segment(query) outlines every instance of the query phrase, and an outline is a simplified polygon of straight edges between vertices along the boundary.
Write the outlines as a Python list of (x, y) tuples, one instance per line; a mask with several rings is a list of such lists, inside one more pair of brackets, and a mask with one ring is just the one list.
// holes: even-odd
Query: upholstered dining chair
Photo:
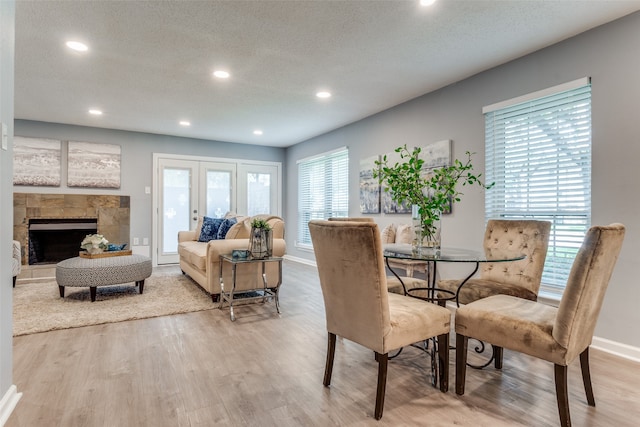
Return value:
[(17, 277), (21, 272), (22, 260), (21, 249), (21, 245), (19, 241), (13, 240), (12, 243), (12, 268), (13, 284), (14, 288), (16, 284)]
[(625, 227), (621, 224), (612, 224), (608, 226), (594, 226), (589, 229), (573, 264), (558, 308), (536, 302), (506, 295), (491, 296), (468, 304), (458, 309), (455, 316), (456, 344), (456, 393), (461, 396), (465, 390), (466, 362), (468, 338), (472, 337), (484, 341), (554, 363), (556, 395), (561, 425), (571, 426), (567, 385), (567, 366), (579, 355), (587, 401), (590, 406), (595, 406), (589, 367), (589, 348), (605, 293), (624, 239)]
[(438, 337), (439, 389), (445, 393), (448, 389), (448, 350), (451, 313), (443, 307), (417, 299), (387, 292), (387, 286), (379, 227), (374, 222), (352, 221), (329, 221), (311, 220), (308, 225), (313, 245), (324, 302), (328, 335), (328, 346), (323, 384), (328, 387), (331, 381), (337, 335), (374, 351), (378, 367), (377, 389), (374, 415), (377, 420), (382, 417), (384, 403), (389, 352), (434, 337)]
[[(531, 220), (514, 220), (490, 219), (487, 223), (484, 234), (483, 247), (486, 254), (490, 255), (492, 251), (511, 252), (515, 255), (524, 254), (525, 258), (519, 261), (494, 263), (488, 262), (480, 265), (480, 274), (478, 278), (469, 279), (460, 290), (458, 300), (459, 304), (466, 304), (492, 295), (503, 294), (515, 296), (533, 301), (537, 300), (544, 264), (546, 257), (551, 223), (547, 221)], [(440, 280), (436, 287), (456, 292), (461, 280)]]
[[(483, 244), (484, 251), (489, 256), (494, 251), (525, 255), (524, 259), (511, 262), (481, 263), (479, 277), (470, 279), (458, 290), (461, 280), (438, 280), (437, 288), (450, 291), (458, 295), (457, 304), (466, 304), (493, 295), (505, 294), (529, 300), (536, 301), (538, 296), (548, 246), (551, 223), (549, 221), (490, 219), (487, 223), (485, 230)], [(501, 348), (494, 345), (492, 349), (494, 366), (499, 369), (502, 365), (503, 353)], [(441, 297), (449, 296), (441, 293)]]
[[(426, 281), (418, 278), (414, 278), (412, 274), (408, 276), (400, 276), (400, 279), (394, 275), (387, 275), (387, 283), (388, 291), (404, 295), (407, 295), (407, 290), (417, 287), (426, 287)], [(374, 219), (370, 217), (329, 217), (328, 221), (344, 221), (367, 222), (374, 222)], [(380, 235), (383, 236), (384, 232)]]

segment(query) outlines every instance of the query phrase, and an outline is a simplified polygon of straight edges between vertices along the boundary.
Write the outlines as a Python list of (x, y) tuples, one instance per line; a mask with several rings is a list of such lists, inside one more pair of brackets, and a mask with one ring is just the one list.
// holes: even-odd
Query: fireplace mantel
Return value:
[(28, 227), (30, 219), (58, 219), (97, 218), (97, 232), (104, 235), (106, 239), (113, 243), (129, 243), (130, 229), (130, 196), (106, 195), (60, 194), (14, 193), (14, 223), (13, 238), (21, 243), (22, 253), (22, 265), (28, 265)]

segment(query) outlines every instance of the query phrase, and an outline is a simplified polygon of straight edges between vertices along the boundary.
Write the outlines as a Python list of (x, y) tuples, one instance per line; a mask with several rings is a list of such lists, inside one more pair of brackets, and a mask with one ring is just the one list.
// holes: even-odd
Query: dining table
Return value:
[[(417, 248), (409, 244), (385, 244), (383, 248), (383, 254), (387, 267), (400, 282), (403, 288), (405, 295), (436, 303), (442, 306), (446, 305), (447, 301), (453, 301), (458, 308), (460, 291), (466, 282), (476, 274), (481, 264), (486, 263), (499, 263), (517, 261), (526, 258), (524, 254), (495, 249), (480, 251), (468, 249), (448, 247), (432, 248)], [(447, 289), (440, 289), (436, 287), (437, 263), (464, 263), (473, 265), (473, 271), (462, 279), (455, 292)], [(420, 261), (427, 263), (425, 286), (417, 286), (408, 289), (401, 276), (389, 265), (389, 261), (394, 259)], [(435, 342), (430, 346), (428, 341), (420, 348), (431, 355), (431, 364), (432, 382), (434, 386), (437, 376), (437, 366), (435, 362), (437, 351)], [(491, 364), (495, 357), (495, 352), (492, 348), (491, 356), (487, 362), (479, 365), (467, 363), (471, 368), (482, 369)], [(478, 354), (482, 354), (485, 350), (485, 343), (481, 341), (473, 350)], [(398, 356), (403, 349), (393, 356)]]
[[(525, 258), (524, 254), (494, 249), (483, 251), (478, 251), (469, 249), (448, 247), (432, 248), (416, 248), (409, 244), (386, 244), (383, 248), (383, 254), (387, 267), (402, 284), (405, 295), (411, 296), (439, 303), (443, 305), (448, 301), (454, 301), (458, 307), (460, 291), (466, 282), (476, 274), (481, 264), (490, 262), (494, 263), (511, 262), (521, 260)], [(415, 287), (408, 290), (401, 276), (394, 269), (389, 266), (389, 261), (394, 259), (423, 261), (430, 266), (427, 270), (427, 287)], [(473, 271), (461, 280), (455, 293), (449, 290), (436, 288), (437, 264), (442, 262), (451, 263), (465, 263), (473, 265)]]

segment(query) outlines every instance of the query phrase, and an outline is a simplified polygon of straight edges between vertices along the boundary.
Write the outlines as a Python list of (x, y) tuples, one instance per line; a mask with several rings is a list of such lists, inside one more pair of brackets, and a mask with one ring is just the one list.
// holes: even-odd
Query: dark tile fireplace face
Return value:
[(29, 265), (52, 264), (70, 258), (77, 256), (80, 249), (80, 245), (85, 236), (89, 234), (93, 234), (97, 232), (97, 218), (61, 218), (57, 219), (29, 219), (29, 235), (28, 261)]

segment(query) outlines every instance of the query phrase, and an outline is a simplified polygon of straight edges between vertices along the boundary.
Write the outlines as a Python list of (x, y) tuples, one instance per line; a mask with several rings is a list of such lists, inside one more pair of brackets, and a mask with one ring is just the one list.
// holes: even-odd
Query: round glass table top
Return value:
[(451, 248), (443, 247), (438, 249), (430, 248), (423, 248), (419, 251), (414, 250), (411, 244), (387, 244), (383, 246), (383, 255), (385, 258), (429, 261), (448, 262), (505, 262), (521, 260), (525, 258), (525, 254), (514, 254), (513, 251), (508, 251), (496, 249), (488, 249), (483, 252), (458, 248)]

